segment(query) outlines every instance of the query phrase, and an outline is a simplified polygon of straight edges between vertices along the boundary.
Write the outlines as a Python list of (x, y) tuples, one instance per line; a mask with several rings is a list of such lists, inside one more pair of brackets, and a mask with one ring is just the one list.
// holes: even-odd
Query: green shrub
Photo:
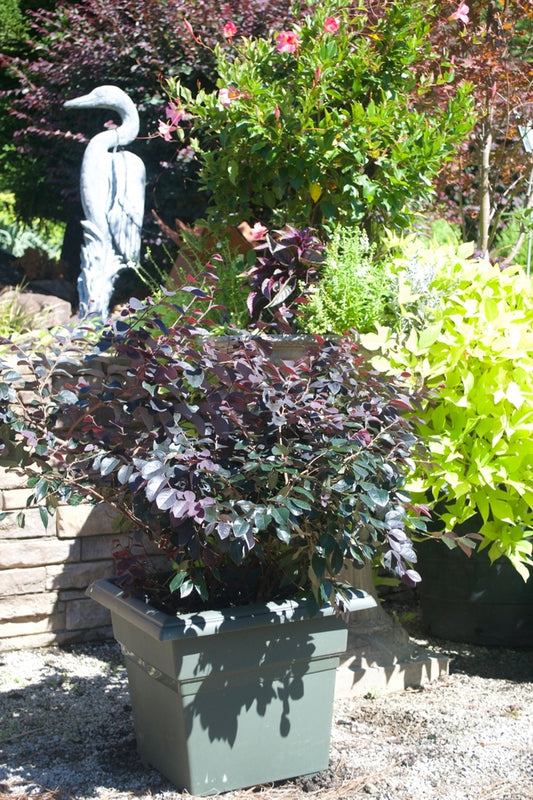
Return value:
[(462, 260), (469, 259), (474, 251), (471, 243), (462, 244), (441, 238), (440, 231), (435, 237), (423, 238), (413, 235), (398, 237), (391, 236), (388, 241), (389, 255), (389, 268), (396, 291), (390, 302), (393, 321), (391, 325), (408, 332), (413, 327), (419, 330), (430, 323), (434, 308), (441, 303), (441, 295), (449, 290), (454, 281), (454, 269), (457, 259)]
[(169, 276), (165, 275), (154, 261), (150, 271), (138, 266), (135, 270), (147, 288), (154, 303), (154, 314), (159, 316), (166, 326), (171, 327), (178, 324), (180, 317), (187, 314), (190, 308), (202, 298), (204, 291), (215, 300), (211, 305), (208, 317), (210, 326), (223, 332), (230, 325), (243, 328), (248, 324), (247, 298), (248, 288), (245, 282), (245, 272), (251, 260), (255, 258), (255, 252), (251, 249), (249, 257), (237, 251), (226, 241), (216, 243), (216, 253), (211, 253), (206, 264), (206, 244), (205, 237), (197, 238), (193, 235), (182, 234), (185, 241), (190, 269), (186, 270), (177, 270)]
[(20, 290), (18, 288), (14, 290), (15, 296), (11, 293), (5, 296), (0, 295), (0, 339), (6, 339), (10, 338), (17, 342), (20, 337), (26, 335), (31, 331), (33, 323), (33, 316), (17, 302), (17, 295)]
[(430, 232), (431, 241), (438, 245), (449, 245), (449, 244), (458, 246), (462, 240), (461, 231), (459, 225), (451, 223), (443, 219), (436, 219), (431, 223)]
[(26, 33), (26, 25), (24, 17), (20, 8), (18, 0), (2, 0), (0, 7), (0, 48), (11, 50)]
[(331, 332), (341, 334), (353, 329), (363, 333), (373, 330), (376, 323), (384, 323), (386, 316), (387, 308), (394, 291), (394, 281), (385, 260), (377, 258), (375, 246), (370, 245), (367, 234), (357, 229), (338, 228), (327, 247), (325, 262), (320, 271), (320, 279), (312, 288), (306, 304), (302, 306), (301, 327), (311, 333)]
[(0, 192), (0, 247), (6, 250), (17, 258), (21, 257), (27, 249), (37, 248), (43, 251), (52, 259), (59, 257), (63, 238), (64, 226), (60, 224), (38, 219), (34, 220), (31, 226), (19, 221), (14, 210), (15, 202), (14, 194), (7, 192)]
[[(521, 233), (521, 224), (519, 219), (515, 219), (510, 221), (508, 225), (502, 229), (496, 238), (492, 253), (499, 261), (506, 260), (513, 251)], [(526, 268), (529, 243), (527, 232), (519, 249), (512, 259), (512, 263), (522, 266)]]
[[(165, 138), (174, 133), (181, 141), (192, 133), (192, 143), (199, 157), (201, 184), (208, 194), (208, 224), (259, 220), (270, 227), (292, 226), (330, 232), (337, 225), (363, 224), (373, 238), (378, 226), (404, 228), (412, 219), (413, 210), (422, 207), (432, 195), (432, 179), (472, 126), (469, 89), (448, 90), (449, 102), (445, 110), (427, 101), (436, 87), (454, 79), (442, 62), (442, 54), (432, 51), (430, 35), (433, 11), (405, 0), (391, 0), (377, 14), (361, 5), (355, 7), (346, 0), (331, 0), (314, 13), (304, 10), (290, 30), (278, 30), (270, 40), (235, 36), (233, 48), (215, 47), (218, 74), (217, 89), (194, 94), (174, 78), (168, 82), (172, 102), (159, 129)], [(426, 65), (425, 75), (418, 82), (413, 65)]]

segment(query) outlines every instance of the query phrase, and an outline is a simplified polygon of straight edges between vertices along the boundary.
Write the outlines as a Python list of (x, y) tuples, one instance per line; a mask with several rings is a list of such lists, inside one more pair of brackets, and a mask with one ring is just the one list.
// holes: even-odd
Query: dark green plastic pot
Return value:
[(427, 541), (417, 546), (418, 566), (422, 579), (419, 590), (422, 617), (429, 633), (437, 637), (453, 641), (490, 646), (501, 646), (515, 648), (533, 648), (533, 574), (526, 583), (504, 556), (491, 564), (486, 551), (474, 552), (469, 558), (458, 548), (451, 550), (441, 542)]
[[(178, 788), (196, 795), (206, 795), (320, 771), (328, 767), (336, 669), (347, 642), (347, 623), (326, 606), (316, 616), (310, 617), (305, 603), (290, 601), (173, 617), (127, 596), (110, 581), (101, 580), (89, 587), (88, 594), (111, 611), (114, 635), (122, 647), (126, 662), (139, 753), (143, 762), (156, 768)], [(374, 598), (360, 590), (351, 590), (350, 611), (376, 606)]]

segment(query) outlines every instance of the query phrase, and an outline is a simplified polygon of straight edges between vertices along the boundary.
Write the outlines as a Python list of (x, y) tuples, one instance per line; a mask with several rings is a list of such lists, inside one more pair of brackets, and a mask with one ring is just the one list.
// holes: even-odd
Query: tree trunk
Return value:
[(478, 248), (484, 257), (488, 255), (488, 249), (491, 209), (490, 164), (490, 160), (492, 145), (492, 111), (490, 106), (482, 126), (480, 157), (480, 176), (479, 199), (478, 240)]

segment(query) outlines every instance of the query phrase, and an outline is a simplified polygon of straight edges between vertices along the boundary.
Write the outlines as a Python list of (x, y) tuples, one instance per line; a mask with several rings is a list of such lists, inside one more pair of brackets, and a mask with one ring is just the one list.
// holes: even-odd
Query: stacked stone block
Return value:
[(37, 508), (25, 510), (25, 527), (17, 526), (17, 514), (26, 507), (26, 478), (0, 467), (0, 504), (3, 511), (10, 512), (0, 522), (0, 651), (69, 643), (111, 637), (109, 612), (85, 596), (86, 587), (96, 579), (114, 576), (113, 550), (117, 540), (126, 545), (128, 537), (116, 532), (116, 515), (108, 505), (59, 506), (45, 529)]

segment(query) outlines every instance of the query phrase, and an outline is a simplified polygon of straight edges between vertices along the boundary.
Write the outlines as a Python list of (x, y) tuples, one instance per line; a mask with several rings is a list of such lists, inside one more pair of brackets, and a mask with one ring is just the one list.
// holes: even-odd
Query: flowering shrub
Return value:
[(289, 31), (283, 31), (275, 35), (276, 48), (279, 53), (296, 53), (300, 44), (300, 39), (297, 33)]
[[(471, 127), (466, 86), (457, 90), (445, 109), (421, 109), (420, 103), (436, 83), (452, 80), (430, 45), (431, 12), (406, 0), (394, 0), (381, 9), (353, 7), (344, 0), (333, 0), (312, 14), (303, 14), (292, 27), (274, 33), (272, 39), (242, 38), (226, 25), (232, 47), (215, 46), (219, 77), (215, 91), (200, 89), (195, 95), (178, 80), (170, 78), (167, 85), (175, 106), (187, 109), (193, 118), (173, 127), (178, 138), (190, 137), (200, 162), (200, 180), (209, 197), (208, 218), (210, 225), (256, 218), (277, 228), (288, 222), (295, 226), (330, 230), (335, 223), (363, 223), (369, 232), (376, 224), (401, 228), (411, 220), (411, 212), (427, 201), (431, 194), (431, 180)], [(427, 74), (417, 83), (412, 66), (416, 62), (428, 63)], [(201, 34), (194, 32), (195, 40), (201, 41)]]

